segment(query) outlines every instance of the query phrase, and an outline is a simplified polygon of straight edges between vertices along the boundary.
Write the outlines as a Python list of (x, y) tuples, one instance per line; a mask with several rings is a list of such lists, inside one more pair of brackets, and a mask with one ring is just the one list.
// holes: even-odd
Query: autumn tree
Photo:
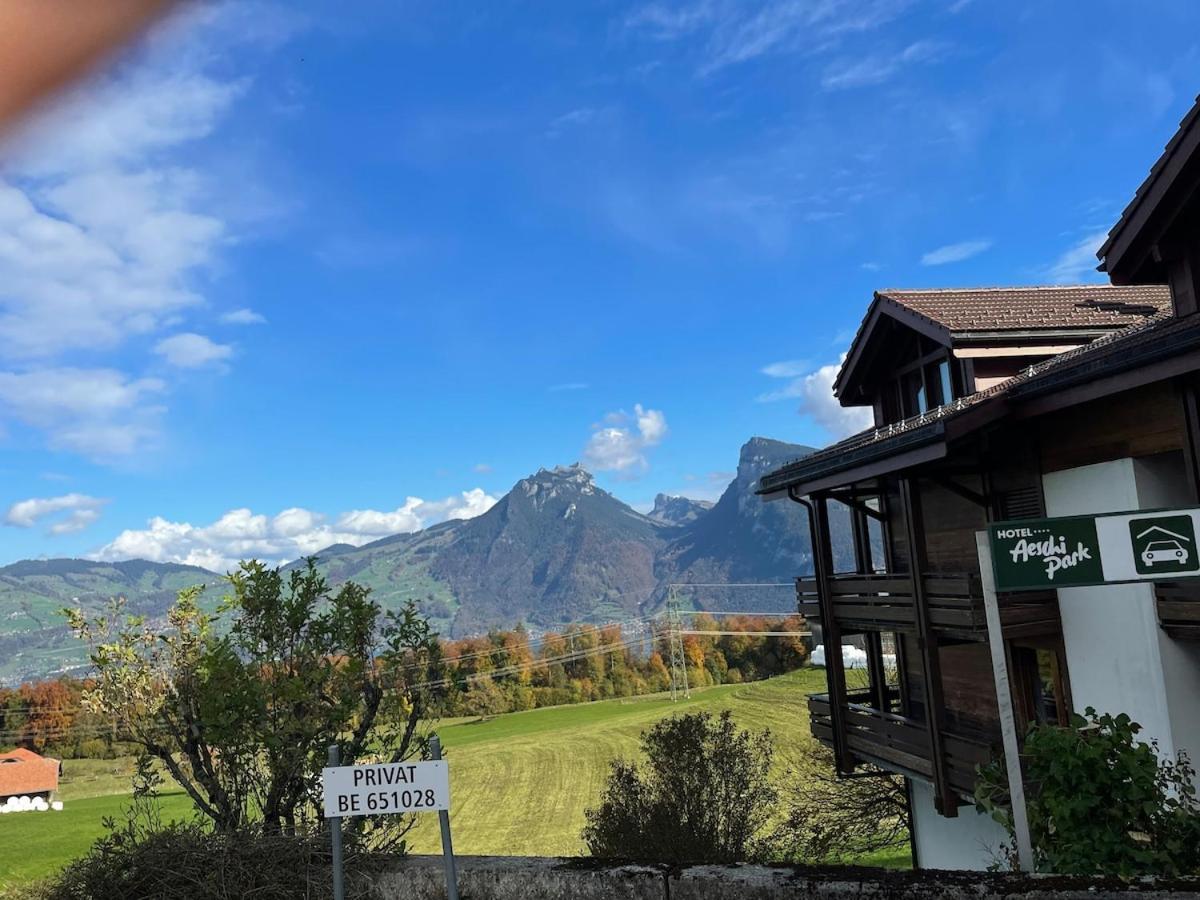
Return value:
[[(393, 763), (419, 755), (425, 743), (417, 731), (436, 699), (429, 686), (441, 671), (441, 645), (413, 604), (385, 616), (364, 587), (348, 582), (334, 593), (311, 559), (288, 573), (250, 561), (229, 577), (232, 593), (212, 614), (200, 606), (200, 588), (183, 590), (169, 612), (167, 632), (159, 634), (141, 618), (125, 616), (118, 605), (96, 621), (68, 610), (71, 627), (90, 647), (96, 674), (94, 685), (82, 695), (85, 707), (114, 717), (125, 736), (161, 765), (217, 830), (230, 833), (258, 823), (268, 833), (298, 834), (319, 824), (319, 779), (329, 744), (338, 744), (345, 764), (366, 759)], [(348, 820), (350, 835), (372, 846), (394, 845), (409, 825), (377, 817)]]

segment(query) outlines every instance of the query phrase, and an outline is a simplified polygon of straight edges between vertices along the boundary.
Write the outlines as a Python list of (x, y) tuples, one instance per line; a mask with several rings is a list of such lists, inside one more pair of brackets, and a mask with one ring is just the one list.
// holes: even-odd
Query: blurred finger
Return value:
[(7, 129), (19, 115), (50, 94), (68, 85), (136, 35), (171, 5), (170, 0), (0, 0), (0, 133)]

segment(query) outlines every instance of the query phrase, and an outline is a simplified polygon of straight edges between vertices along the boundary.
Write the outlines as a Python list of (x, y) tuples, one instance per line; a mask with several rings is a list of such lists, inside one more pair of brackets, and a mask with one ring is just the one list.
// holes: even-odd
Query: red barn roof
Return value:
[(38, 794), (57, 790), (61, 764), (59, 760), (43, 757), (29, 750), (19, 748), (10, 752), (0, 754), (0, 797)]

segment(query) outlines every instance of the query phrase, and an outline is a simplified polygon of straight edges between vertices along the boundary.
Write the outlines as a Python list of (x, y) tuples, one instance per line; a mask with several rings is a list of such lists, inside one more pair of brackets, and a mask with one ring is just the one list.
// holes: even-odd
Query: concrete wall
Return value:
[[(1058, 591), (1073, 703), (1077, 712), (1091, 706), (1102, 712), (1127, 713), (1143, 726), (1142, 738), (1157, 740), (1161, 751), (1168, 756), (1185, 749), (1195, 759), (1200, 745), (1200, 647), (1171, 639), (1159, 628), (1153, 587), (1147, 583), (1064, 589)], [(1142, 459), (1122, 459), (1048, 474), (1042, 477), (1048, 515), (1057, 516), (1158, 508), (1179, 505), (1188, 494), (1181, 461), (1170, 454)]]
[[(1158, 643), (1174, 750), (1186, 752), (1194, 762), (1200, 761), (1200, 642), (1175, 640), (1158, 628)], [(1140, 508), (1167, 508), (1182, 505), (1189, 491), (1182, 453), (1168, 453), (1134, 460), (1134, 474)]]
[[(461, 857), (458, 884), (462, 900), (790, 900), (794, 898), (840, 898), (908, 900), (914, 898), (1036, 900), (1106, 900), (1136, 893), (1140, 899), (1195, 896), (1200, 879), (1178, 880), (1170, 883), (1138, 882), (1127, 884), (1115, 880), (950, 872), (897, 872), (876, 869), (737, 866), (703, 866), (680, 868), (661, 865), (603, 865), (594, 860), (496, 857)], [(369, 895), (376, 900), (441, 900), (446, 896), (441, 857), (413, 857), (390, 865), (373, 879)]]
[[(1158, 740), (1163, 753), (1175, 753), (1159, 641), (1159, 633), (1153, 587), (1147, 583), (1059, 589), (1058, 593), (1073, 703), (1078, 712), (1091, 706), (1101, 712), (1130, 714), (1144, 726), (1143, 738)], [(1127, 458), (1043, 475), (1043, 485), (1047, 513), (1050, 517), (1140, 509), (1134, 460)]]
[(915, 840), (919, 865), (924, 869), (951, 869), (984, 870), (998, 859), (1001, 846), (1007, 843), (1007, 834), (999, 824), (969, 807), (960, 808), (958, 817), (952, 819), (941, 816), (934, 807), (932, 785), (910, 778)]

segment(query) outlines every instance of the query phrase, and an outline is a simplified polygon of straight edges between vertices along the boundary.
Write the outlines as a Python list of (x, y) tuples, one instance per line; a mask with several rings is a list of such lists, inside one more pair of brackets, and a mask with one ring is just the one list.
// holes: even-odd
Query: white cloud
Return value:
[(198, 526), (188, 522), (176, 522), (154, 516), (144, 529), (125, 530), (91, 557), (100, 560), (140, 559), (196, 565), (218, 572), (230, 571), (243, 559), (259, 559), (268, 564), (281, 564), (340, 543), (358, 546), (389, 535), (414, 531), (444, 520), (470, 518), (484, 513), (496, 502), (496, 498), (477, 488), (435, 502), (409, 496), (403, 505), (391, 511), (365, 509), (346, 511), (330, 522), (323, 514), (299, 507), (285, 509), (273, 516), (258, 514), (247, 508), (232, 509), (210, 524)]
[(1107, 232), (1101, 231), (1086, 236), (1066, 250), (1047, 269), (1047, 277), (1056, 284), (1072, 283), (1097, 279), (1096, 268), (1098, 264), (1097, 251), (1107, 238)]
[(821, 80), (822, 87), (827, 90), (840, 90), (881, 84), (893, 78), (904, 69), (913, 65), (937, 62), (945, 57), (949, 45), (931, 40), (921, 40), (911, 43), (898, 53), (857, 58), (835, 64), (826, 70)]
[(473, 466), (473, 471), (480, 474), (491, 474), (493, 471), (493, 466), (486, 463), (480, 463)]
[(608, 424), (594, 426), (594, 430), (583, 452), (584, 462), (595, 471), (612, 471), (630, 474), (646, 471), (649, 466), (646, 451), (660, 443), (669, 431), (663, 412), (636, 404), (632, 416), (623, 411), (606, 414), (604, 421)]
[(199, 368), (210, 365), (222, 363), (232, 356), (232, 347), (216, 343), (207, 337), (196, 333), (185, 332), (173, 335), (158, 342), (154, 348), (154, 352), (165, 359), (170, 365), (181, 368)]
[[(846, 357), (843, 353), (838, 363), (827, 365), (795, 377), (781, 373), (791, 370), (781, 369), (776, 377), (789, 379), (785, 387), (763, 394), (758, 399), (761, 403), (785, 399), (800, 399), (798, 411), (812, 419), (836, 440), (863, 430), (874, 424), (872, 410), (868, 407), (842, 407), (833, 393), (833, 384)], [(768, 375), (772, 374), (768, 367), (762, 371)]]
[(48, 533), (52, 535), (70, 534), (83, 530), (99, 518), (101, 509), (109, 501), (78, 493), (46, 498), (31, 498), (13, 503), (6, 512), (5, 523), (14, 527), (31, 528), (43, 520), (64, 514), (50, 525)]
[(994, 244), (990, 239), (975, 239), (942, 246), (926, 253), (921, 258), (921, 264), (925, 266), (936, 266), (963, 261), (986, 251)]
[[(268, 9), (257, 2), (189, 4), (126, 53), (120, 62), (59, 100), (7, 145), (0, 183), (0, 378), (43, 381), (94, 368), (108, 381), (145, 386), (148, 382), (116, 367), (137, 370), (136, 354), (186, 317), (203, 315), (206, 275), (236, 236), (227, 187), (190, 162), (248, 87), (249, 81), (216, 72), (227, 67), (230, 48), (239, 43), (262, 47), (278, 41), (296, 21), (284, 10)], [(152, 404), (72, 413), (73, 425), (64, 422), (60, 403), (51, 395), (39, 410), (32, 401), (0, 397), (0, 427), (6, 414), (45, 431), (49, 445), (98, 458), (135, 454), (158, 438), (162, 397), (169, 385), (160, 383), (139, 395)], [(166, 340), (157, 345), (180, 361), (223, 358), (220, 345)]]
[(625, 17), (624, 26), (628, 32), (662, 42), (699, 38), (702, 43), (703, 60), (699, 68), (700, 75), (708, 75), (726, 67), (743, 63), (775, 53), (810, 50), (815, 43), (847, 33), (872, 30), (897, 17), (909, 4), (909, 0), (774, 0), (752, 5), (729, 0), (694, 0), (684, 3), (651, 2)]
[(0, 371), (0, 414), (45, 432), (50, 447), (70, 451), (101, 461), (131, 454), (152, 444), (158, 433), (158, 420), (163, 410), (155, 398), (165, 390), (165, 383), (155, 378), (132, 378), (115, 369), (87, 369), (65, 367), (37, 369), (20, 373)]
[(545, 131), (545, 136), (551, 140), (560, 137), (568, 130), (590, 124), (603, 114), (600, 110), (590, 107), (580, 107), (569, 111), (552, 120)]
[(812, 365), (806, 360), (789, 360), (769, 364), (761, 369), (761, 373), (771, 377), (779, 378), (798, 377), (810, 371)]
[(263, 315), (249, 308), (243, 308), (228, 312), (220, 316), (220, 322), (224, 324), (242, 325), (261, 324), (265, 324), (267, 320)]
[(547, 390), (551, 392), (557, 392), (587, 390), (591, 384), (580, 382), (569, 382), (550, 386)]

